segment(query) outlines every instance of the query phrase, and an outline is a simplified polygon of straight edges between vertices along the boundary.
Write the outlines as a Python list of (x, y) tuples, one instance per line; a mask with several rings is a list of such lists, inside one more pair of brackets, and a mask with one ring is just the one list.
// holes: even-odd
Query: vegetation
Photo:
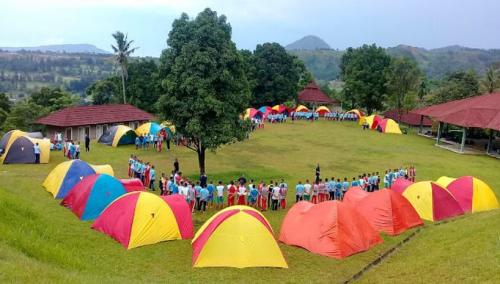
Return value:
[(117, 31), (112, 35), (116, 42), (116, 46), (111, 44), (111, 46), (114, 52), (114, 56), (115, 62), (120, 68), (120, 72), (122, 85), (123, 99), (123, 104), (127, 103), (126, 93), (125, 82), (128, 76), (127, 70), (128, 66), (128, 62), (130, 55), (138, 48), (132, 48), (131, 45), (133, 42), (133, 40), (128, 41), (127, 37), (128, 36), (119, 31)]
[[(0, 165), (0, 256), (0, 282), (110, 282), (229, 283), (267, 282), (272, 283), (342, 283), (414, 231), (395, 237), (383, 236), (385, 242), (368, 251), (340, 260), (314, 255), (298, 247), (280, 245), (289, 266), (288, 270), (264, 268), (235, 269), (225, 268), (192, 269), (190, 240), (168, 242), (127, 250), (111, 238), (89, 228), (92, 223), (80, 221), (42, 188), (41, 184), (51, 169), (64, 160), (60, 152), (52, 152), (50, 165)], [(379, 171), (413, 163), (417, 167), (417, 180), (434, 180), (443, 175), (451, 176), (474, 175), (488, 183), (500, 197), (499, 164), (497, 160), (484, 156), (459, 155), (434, 146), (434, 141), (415, 135), (386, 135), (371, 131), (362, 131), (356, 123), (323, 121), (316, 123), (298, 121), (294, 123), (271, 124), (251, 134), (250, 140), (225, 146), (216, 153), (207, 152), (208, 179), (228, 181), (243, 174), (256, 180), (285, 178), (291, 188), (298, 180), (313, 179), (316, 162), (320, 163), (324, 177), (348, 177), (369, 171)], [(471, 283), (490, 282), (497, 277), (499, 258), (498, 229), (500, 225), (500, 209), (485, 213), (469, 214), (438, 226), (428, 222), (419, 234), (359, 279), (368, 282), (413, 282), (417, 281)], [(94, 164), (109, 164), (113, 166), (116, 176), (122, 178), (127, 175), (127, 159), (132, 152), (155, 165), (158, 174), (171, 172), (174, 157), (179, 158), (181, 170), (193, 179), (198, 177), (197, 155), (184, 147), (175, 147), (169, 152), (160, 154), (153, 151), (135, 151), (133, 146), (111, 147), (93, 143), (89, 154), (82, 151), (82, 159)], [(286, 211), (264, 212), (277, 237)], [(216, 212), (211, 208), (207, 214), (194, 214), (195, 231)], [(288, 205), (293, 204), (294, 196), (292, 188), (288, 195)]]
[(447, 76), (442, 80), (438, 83), (438, 87), (429, 95), (431, 96), (429, 100), (432, 103), (440, 103), (449, 101), (454, 100), (461, 99), (481, 94), (480, 93), (479, 86), (480, 86), (478, 77), (475, 72), (471, 70), (472, 71), (458, 71), (451, 74)]
[(419, 88), (421, 85), (421, 75), (416, 63), (406, 58), (396, 58), (391, 60), (391, 63), (387, 71), (387, 80), (388, 102), (390, 108), (399, 110), (399, 116), (400, 118), (403, 112), (414, 108), (416, 104), (417, 93)]
[(383, 103), (386, 92), (386, 72), (391, 63), (391, 58), (385, 53), (384, 49), (375, 45), (363, 45), (362, 47), (354, 49), (349, 47), (346, 52), (342, 57), (342, 61), (340, 66), (341, 70), (341, 79), (345, 82), (344, 91), (344, 99), (351, 104), (351, 108), (358, 107), (366, 109), (369, 115), (376, 110), (382, 110)]
[(160, 77), (166, 94), (161, 97), (160, 109), (166, 119), (170, 121), (176, 126), (176, 130), (190, 141), (188, 148), (195, 150), (198, 156), (199, 168), (201, 173), (205, 172), (205, 165), (206, 149), (215, 151), (221, 145), (245, 138), (246, 128), (240, 116), (249, 104), (250, 100), (249, 86), (245, 74), (245, 65), (241, 56), (231, 38), (231, 28), (224, 15), (218, 16), (216, 12), (206, 8), (194, 20), (190, 20), (187, 14), (183, 14), (180, 18), (174, 21), (167, 42), (170, 47), (162, 52)]

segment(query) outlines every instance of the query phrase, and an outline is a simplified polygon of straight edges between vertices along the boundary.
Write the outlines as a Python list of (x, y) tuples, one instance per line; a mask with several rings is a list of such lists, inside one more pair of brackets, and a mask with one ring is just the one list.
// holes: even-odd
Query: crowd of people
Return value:
[(168, 151), (170, 148), (170, 141), (171, 139), (165, 129), (161, 129), (156, 135), (151, 133), (149, 135), (148, 133), (142, 134), (136, 137), (134, 142), (136, 150), (141, 149), (150, 149), (150, 148), (154, 149), (158, 152), (162, 152), (164, 142)]
[[(74, 159), (80, 159), (80, 155), (81, 151), (80, 146), (80, 142), (69, 139), (64, 140), (62, 133), (55, 133), (53, 139), (51, 139), (51, 143), (50, 150), (58, 151), (62, 151), (63, 156), (71, 160)], [(84, 141), (85, 151), (88, 152), (90, 151), (90, 138), (88, 134), (85, 134)]]
[(352, 112), (328, 112), (330, 113), (325, 113), (324, 118), (327, 120), (346, 121), (356, 121), (359, 119), (358, 115)]
[(155, 166), (149, 162), (144, 161), (140, 159), (135, 155), (131, 155), (128, 162), (128, 178), (135, 178), (140, 179), (145, 187), (151, 189), (149, 190), (155, 191), (156, 171)]

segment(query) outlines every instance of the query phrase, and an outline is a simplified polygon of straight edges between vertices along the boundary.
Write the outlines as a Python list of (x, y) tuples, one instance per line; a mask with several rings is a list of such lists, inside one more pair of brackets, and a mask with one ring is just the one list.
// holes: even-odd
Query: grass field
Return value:
[[(344, 281), (413, 232), (411, 231), (396, 237), (383, 236), (385, 242), (366, 252), (341, 260), (337, 260), (311, 254), (299, 248), (280, 245), (290, 269), (252, 268), (242, 270), (225, 268), (192, 269), (190, 241), (173, 241), (127, 250), (107, 236), (90, 229), (91, 222), (81, 222), (68, 210), (61, 206), (40, 186), (51, 169), (64, 160), (60, 153), (53, 153), (50, 165), (0, 165), (0, 282), (120, 282), (211, 283), (220, 282), (263, 283), (335, 283)], [(298, 181), (314, 177), (315, 164), (320, 162), (323, 177), (351, 177), (364, 172), (382, 171), (411, 163), (416, 166), (418, 180), (434, 180), (443, 175), (453, 176), (472, 175), (486, 181), (500, 197), (500, 161), (485, 156), (463, 156), (432, 146), (434, 141), (414, 135), (386, 135), (371, 131), (362, 131), (356, 124), (321, 121), (317, 123), (301, 122), (282, 125), (266, 125), (265, 129), (253, 133), (250, 140), (226, 146), (218, 151), (207, 155), (207, 165), (209, 180), (236, 178), (242, 174), (249, 178), (259, 179), (285, 178), (291, 187)], [(363, 282), (492, 282), (499, 282), (500, 262), (500, 210), (464, 216), (437, 226), (429, 223), (413, 238), (385, 260), (358, 279)], [(152, 151), (136, 151), (130, 146), (115, 148), (93, 144), (91, 154), (82, 153), (82, 159), (94, 164), (111, 163), (117, 177), (125, 177), (128, 157), (132, 152), (156, 165), (158, 173), (171, 171), (174, 157), (178, 157), (183, 172), (194, 177), (197, 172), (197, 160), (194, 152), (184, 148), (176, 148), (167, 153), (158, 154)], [(285, 211), (265, 213), (277, 236)], [(214, 212), (194, 215), (195, 230)], [(289, 202), (294, 198), (290, 191)]]

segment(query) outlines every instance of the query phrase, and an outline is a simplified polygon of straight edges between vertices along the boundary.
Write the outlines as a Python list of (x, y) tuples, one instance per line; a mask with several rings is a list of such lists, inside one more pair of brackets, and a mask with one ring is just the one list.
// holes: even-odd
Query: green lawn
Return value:
[[(0, 282), (152, 282), (185, 283), (212, 282), (329, 283), (340, 282), (347, 279), (411, 233), (407, 232), (397, 237), (384, 236), (384, 243), (366, 252), (341, 260), (337, 260), (311, 254), (303, 249), (280, 245), (290, 269), (251, 268), (242, 270), (226, 268), (192, 269), (190, 241), (173, 241), (127, 250), (109, 237), (90, 229), (91, 222), (81, 222), (68, 210), (61, 206), (40, 186), (48, 172), (65, 158), (57, 151), (48, 165), (0, 165)], [(418, 180), (436, 179), (442, 175), (454, 176), (473, 175), (485, 181), (500, 195), (500, 161), (485, 156), (463, 156), (432, 146), (434, 141), (414, 135), (386, 135), (371, 131), (362, 131), (355, 123), (322, 121), (317, 123), (299, 122), (282, 125), (266, 125), (265, 129), (256, 131), (249, 140), (224, 147), (217, 152), (207, 154), (207, 167), (210, 180), (236, 178), (242, 174), (257, 180), (284, 177), (292, 187), (298, 180), (313, 179), (316, 162), (320, 162), (323, 176), (349, 177), (365, 172), (381, 171), (413, 163), (416, 167)], [(428, 223), (412, 240), (405, 244), (387, 259), (363, 275), (359, 280), (369, 282), (493, 282), (497, 281), (500, 268), (500, 210), (464, 216), (438, 226)], [(183, 172), (194, 177), (198, 171), (195, 153), (185, 148), (176, 148), (167, 153), (158, 154), (152, 151), (136, 151), (130, 146), (115, 148), (93, 144), (91, 154), (82, 153), (82, 159), (94, 164), (110, 163), (117, 177), (125, 177), (128, 157), (132, 152), (156, 165), (158, 173), (170, 172), (174, 158), (178, 156)], [(277, 236), (285, 212), (265, 212)], [(196, 230), (213, 212), (194, 215)], [(292, 193), (288, 196), (291, 203)]]

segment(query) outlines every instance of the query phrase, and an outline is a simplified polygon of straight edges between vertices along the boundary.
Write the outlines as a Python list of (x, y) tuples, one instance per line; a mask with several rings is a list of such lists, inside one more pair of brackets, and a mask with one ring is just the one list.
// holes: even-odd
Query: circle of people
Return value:
[[(209, 181), (205, 173), (201, 175), (198, 181), (192, 181), (185, 177), (180, 170), (179, 162), (177, 157), (173, 163), (174, 168), (168, 178), (164, 172), (158, 181), (160, 195), (180, 194), (184, 197), (192, 212), (197, 211), (204, 211), (208, 208), (222, 209), (226, 206), (241, 205), (247, 205), (266, 212), (269, 208), (273, 211), (286, 208), (287, 202), (288, 185), (284, 179), (279, 180), (272, 180), (267, 184), (262, 180), (256, 184), (252, 178), (247, 184), (247, 179), (243, 176), (234, 181), (232, 180), (225, 184), (221, 180), (216, 183)], [(307, 178), (303, 184), (300, 180), (295, 187), (295, 201), (309, 201), (315, 204), (329, 200), (342, 200), (346, 192), (352, 187), (358, 187), (368, 192), (372, 192), (380, 189), (381, 178), (378, 172), (360, 174), (357, 178), (353, 177), (349, 182), (346, 176), (342, 179), (336, 177), (321, 179), (319, 165), (316, 169), (316, 179), (311, 183)], [(139, 159), (132, 154), (129, 160), (128, 174), (130, 178), (137, 178), (141, 180), (146, 188), (152, 191), (156, 191), (156, 173), (155, 166)], [(384, 188), (390, 188), (397, 178), (404, 178), (415, 182), (416, 170), (412, 164), (408, 169), (402, 167), (398, 169), (387, 169), (383, 178)]]

